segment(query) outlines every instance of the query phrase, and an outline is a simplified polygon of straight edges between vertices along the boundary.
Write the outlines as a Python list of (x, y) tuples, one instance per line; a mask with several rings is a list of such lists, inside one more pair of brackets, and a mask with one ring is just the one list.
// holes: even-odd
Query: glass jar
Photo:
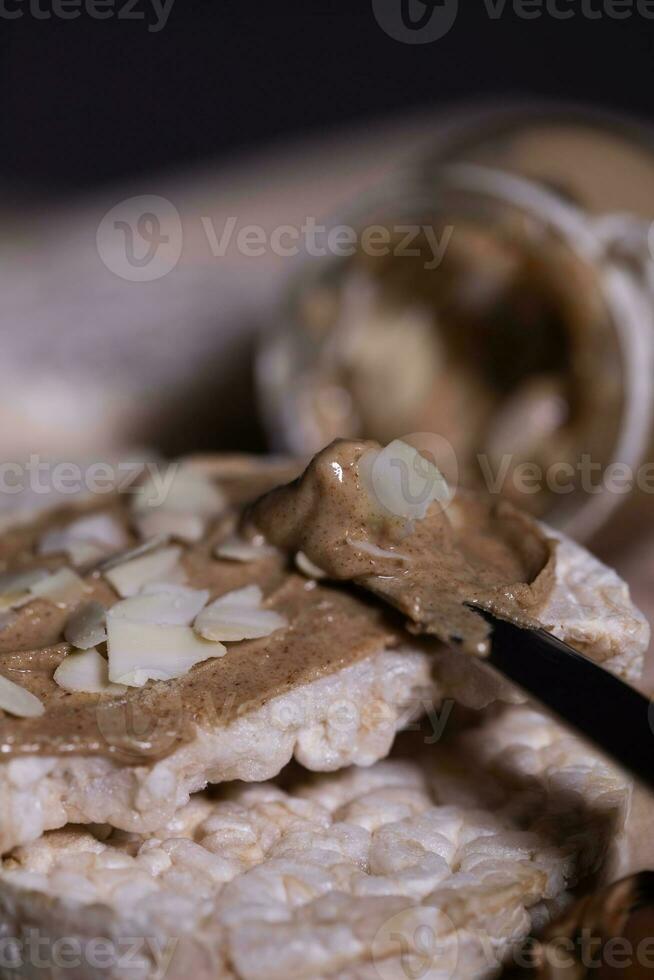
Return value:
[(304, 258), (291, 281), (274, 330), (267, 332), (257, 366), (262, 406), (276, 448), (308, 455), (338, 436), (389, 439), (419, 433), (433, 434), (453, 448), (456, 472), (446, 473), (451, 480), (501, 493), (579, 539), (588, 540), (638, 494), (654, 494), (654, 231), (654, 145), (643, 128), (578, 112), (520, 110), (476, 120), (438, 148), (373, 191), (347, 214), (327, 224), (344, 227), (337, 253)]

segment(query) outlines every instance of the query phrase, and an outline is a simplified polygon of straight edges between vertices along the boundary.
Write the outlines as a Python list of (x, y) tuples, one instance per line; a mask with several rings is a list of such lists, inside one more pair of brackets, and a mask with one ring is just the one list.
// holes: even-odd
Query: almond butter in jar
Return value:
[(430, 155), (373, 191), (370, 197), (328, 226), (345, 225), (350, 251), (304, 259), (289, 287), (274, 330), (266, 335), (257, 365), (262, 407), (275, 447), (302, 454), (315, 452), (333, 438), (364, 436), (384, 442), (411, 433), (437, 433), (453, 447), (456, 466), (449, 478), (500, 493), (581, 540), (608, 542), (625, 534), (629, 522), (654, 513), (654, 141), (645, 128), (579, 111), (545, 110), (539, 113), (521, 109), (472, 121)]

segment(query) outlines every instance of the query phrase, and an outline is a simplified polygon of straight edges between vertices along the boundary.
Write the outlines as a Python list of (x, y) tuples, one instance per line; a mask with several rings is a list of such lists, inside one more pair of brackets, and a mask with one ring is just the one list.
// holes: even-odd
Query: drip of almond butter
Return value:
[(466, 605), (475, 604), (523, 624), (533, 624), (538, 610), (552, 588), (556, 543), (548, 539), (535, 521), (504, 502), (490, 501), (479, 495), (461, 491), (450, 501), (433, 500), (422, 518), (413, 519), (389, 510), (380, 480), (394, 479), (392, 468), (370, 481), (370, 467), (381, 448), (374, 442), (337, 440), (314, 457), (303, 475), (285, 487), (274, 489), (251, 507), (247, 521), (277, 547), (302, 554), (334, 580), (353, 582), (387, 601), (408, 617), (413, 632), (433, 634), (446, 642), (458, 641), (467, 652), (487, 653), (488, 625)]

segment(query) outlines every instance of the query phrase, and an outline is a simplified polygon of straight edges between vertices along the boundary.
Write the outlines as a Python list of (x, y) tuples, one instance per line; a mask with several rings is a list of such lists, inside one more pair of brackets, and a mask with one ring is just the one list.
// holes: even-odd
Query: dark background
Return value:
[[(561, 22), (544, 15), (539, 20), (520, 20), (508, 4), (500, 20), (490, 20), (481, 0), (461, 0), (456, 24), (447, 36), (429, 45), (404, 45), (388, 37), (378, 25), (367, 0), (177, 0), (164, 30), (150, 34), (145, 22), (113, 19), (39, 20), (29, 13), (28, 0), (3, 0), (9, 9), (22, 2), (25, 16), (13, 21), (2, 20), (2, 89), (0, 175), (29, 190), (68, 192), (140, 172), (196, 160), (349, 122), (420, 107), (500, 95), (561, 97), (651, 117), (654, 55), (654, 22), (635, 15), (626, 20), (576, 18)], [(137, 10), (150, 10), (149, 0), (138, 0)]]

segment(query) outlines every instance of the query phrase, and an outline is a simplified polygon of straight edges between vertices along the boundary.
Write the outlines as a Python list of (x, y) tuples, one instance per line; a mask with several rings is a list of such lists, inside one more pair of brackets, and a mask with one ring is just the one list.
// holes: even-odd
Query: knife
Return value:
[(654, 789), (654, 705), (650, 699), (599, 665), (543, 629), (525, 627), (498, 618), (486, 610), (470, 604), (472, 609), (484, 617), (491, 626), (490, 651), (484, 662), (525, 691), (528, 695), (566, 724), (591, 741), (602, 751), (650, 787)]

